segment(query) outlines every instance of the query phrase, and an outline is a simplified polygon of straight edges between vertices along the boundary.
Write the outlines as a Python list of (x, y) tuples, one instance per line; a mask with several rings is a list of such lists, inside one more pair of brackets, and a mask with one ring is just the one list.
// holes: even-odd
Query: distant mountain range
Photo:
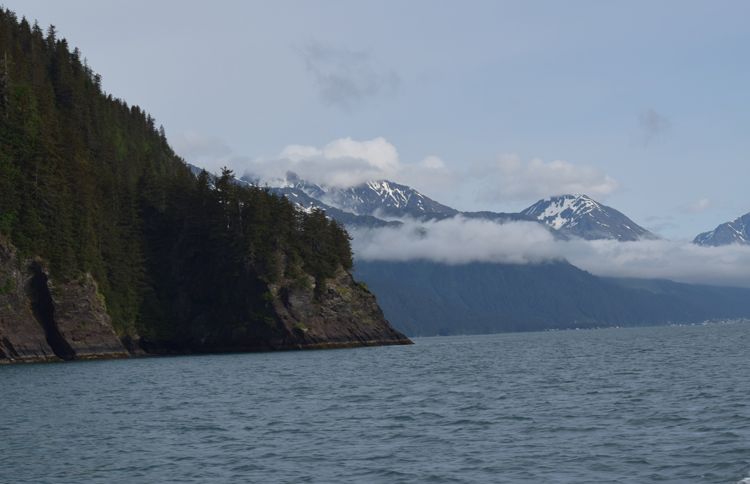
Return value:
[[(349, 188), (342, 188), (318, 185), (302, 179), (290, 171), (285, 178), (269, 182), (250, 175), (238, 178), (238, 183), (267, 187), (271, 192), (287, 197), (301, 209), (308, 212), (314, 209), (323, 210), (330, 216), (349, 228), (401, 226), (404, 218), (424, 221), (441, 220), (458, 216), (473, 219), (488, 220), (500, 223), (515, 221), (536, 222), (551, 229), (557, 238), (566, 239), (577, 237), (589, 240), (600, 240), (605, 239), (622, 241), (653, 240), (659, 237), (614, 208), (605, 205), (584, 194), (564, 194), (542, 199), (518, 213), (486, 211), (460, 211), (430, 198), (409, 186), (386, 180), (369, 181)], [(733, 244), (750, 244), (750, 212), (733, 221), (721, 224), (714, 230), (702, 233), (695, 237), (693, 243), (704, 246), (719, 246)], [(190, 165), (191, 169), (197, 174), (201, 168)]]
[[(328, 187), (306, 182), (290, 172), (285, 179), (269, 184), (269, 189), (273, 192), (287, 197), (304, 210), (319, 209), (325, 210), (331, 217), (350, 227), (378, 227), (401, 224), (403, 219), (427, 220), (441, 220), (458, 216), (474, 219), (489, 220), (496, 222), (523, 221), (539, 223), (554, 230), (557, 237), (566, 239), (574, 236), (590, 240), (597, 239), (611, 239), (625, 241), (656, 238), (656, 236), (615, 209), (602, 204), (585, 195), (563, 195), (541, 200), (519, 213), (510, 213), (487, 211), (464, 212), (438, 202), (411, 187), (388, 180), (371, 181), (347, 188)], [(253, 184), (261, 184), (258, 180), (249, 175), (240, 180)]]
[[(355, 274), (373, 290), (387, 317), (397, 328), (411, 335), (461, 334), (621, 325), (665, 324), (671, 322), (698, 322), (708, 319), (750, 317), (750, 289), (723, 288), (653, 280), (611, 279), (595, 276), (564, 261), (535, 264), (476, 263), (456, 265), (427, 261), (376, 261), (356, 260)], [(269, 191), (286, 197), (304, 211), (325, 210), (328, 215), (350, 228), (400, 226), (405, 220), (432, 221), (460, 217), (498, 222), (523, 221), (540, 224), (561, 239), (576, 237), (588, 240), (605, 239), (621, 241), (651, 240), (657, 237), (617, 210), (602, 204), (585, 195), (561, 195), (541, 200), (519, 213), (463, 212), (438, 202), (405, 185), (386, 180), (372, 181), (348, 188), (325, 187), (302, 180), (290, 173), (284, 180), (266, 184), (247, 176), (237, 182), (268, 186)], [(740, 231), (747, 227), (735, 221), (732, 230)]]
[(720, 225), (711, 231), (699, 234), (693, 241), (696, 244), (704, 246), (720, 246), (734, 244), (740, 244), (745, 245), (750, 244), (750, 212), (730, 222), (727, 222)]

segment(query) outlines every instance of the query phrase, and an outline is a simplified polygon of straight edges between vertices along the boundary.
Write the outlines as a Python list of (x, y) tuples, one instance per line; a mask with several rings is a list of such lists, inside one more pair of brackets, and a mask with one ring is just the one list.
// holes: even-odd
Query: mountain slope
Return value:
[(376, 215), (400, 218), (409, 217), (419, 219), (444, 218), (457, 215), (458, 211), (429, 198), (411, 187), (386, 180), (378, 180), (365, 183), (349, 188), (330, 188), (320, 195), (321, 200), (341, 209), (362, 215)]
[(695, 237), (693, 243), (704, 246), (720, 246), (734, 244), (740, 244), (745, 245), (750, 244), (750, 212), (730, 222), (725, 223), (718, 226), (712, 231), (702, 233)]
[[(402, 222), (384, 220), (374, 216), (365, 214), (361, 215), (335, 207), (320, 200), (326, 195), (324, 189), (320, 186), (302, 181), (294, 173), (289, 173), (285, 180), (278, 180), (272, 185), (262, 183), (256, 178), (249, 175), (245, 175), (235, 180), (239, 184), (264, 189), (276, 195), (285, 197), (299, 209), (307, 213), (316, 210), (322, 210), (330, 217), (346, 227), (361, 228), (371, 228), (400, 226)], [(195, 174), (203, 170), (192, 165)]]
[(596, 277), (565, 262), (521, 265), (479, 263), (451, 265), (422, 261), (403, 262), (357, 261), (355, 272), (376, 295), (387, 317), (397, 328), (412, 336), (495, 333), (501, 332), (630, 325), (666, 324), (671, 322), (696, 323), (709, 319), (750, 317), (750, 289), (726, 288), (682, 284), (666, 281), (618, 280)]
[(560, 230), (588, 240), (603, 239), (613, 239), (621, 241), (633, 241), (645, 238), (655, 238), (655, 235), (637, 224), (620, 212), (612, 208), (599, 203), (585, 195), (562, 195), (541, 200), (521, 212), (521, 214), (542, 221), (556, 230)]
[[(51, 27), (47, 35), (5, 9), (0, 14), (0, 177), (0, 360), (46, 359), (50, 356), (66, 359), (116, 355), (125, 347), (133, 351), (168, 352), (222, 351), (409, 342), (387, 324), (371, 295), (350, 279), (351, 253), (347, 232), (318, 212), (300, 212), (287, 200), (259, 188), (237, 185), (229, 172), (212, 180), (206, 173), (195, 176), (169, 146), (163, 129), (157, 128), (150, 114), (102, 92), (100, 79)], [(27, 339), (29, 327), (38, 329)]]

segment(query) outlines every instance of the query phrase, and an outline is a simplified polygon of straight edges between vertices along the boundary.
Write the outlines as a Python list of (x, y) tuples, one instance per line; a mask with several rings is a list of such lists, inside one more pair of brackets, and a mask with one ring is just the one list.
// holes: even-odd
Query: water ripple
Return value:
[(205, 356), (0, 367), (0, 480), (19, 483), (234, 482), (389, 482), (461, 483), (467, 482), (750, 482), (750, 355), (750, 324), (717, 325), (644, 328), (419, 339), (414, 346), (325, 351)]

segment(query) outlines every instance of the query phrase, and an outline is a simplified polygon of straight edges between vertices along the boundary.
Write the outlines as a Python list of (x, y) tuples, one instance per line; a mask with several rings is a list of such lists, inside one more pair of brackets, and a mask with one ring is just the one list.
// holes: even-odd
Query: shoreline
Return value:
[(59, 363), (90, 361), (135, 359), (180, 356), (216, 355), (227, 354), (264, 353), (291, 351), (325, 350), (388, 346), (399, 346), (414, 345), (413, 341), (407, 337), (403, 339), (327, 342), (322, 342), (306, 344), (294, 344), (264, 347), (215, 349), (206, 351), (193, 351), (189, 350), (183, 351), (148, 352), (141, 350), (135, 353), (86, 354), (69, 359), (63, 359), (58, 356), (18, 358), (14, 359), (6, 358), (0, 359), (0, 365), (13, 365)]

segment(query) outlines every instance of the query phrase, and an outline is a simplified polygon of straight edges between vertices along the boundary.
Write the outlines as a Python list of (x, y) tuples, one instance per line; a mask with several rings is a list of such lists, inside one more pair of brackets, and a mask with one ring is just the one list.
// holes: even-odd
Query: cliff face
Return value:
[(244, 284), (245, 299), (228, 304), (223, 309), (232, 308), (229, 312), (200, 304), (199, 296), (184, 289), (177, 292), (174, 299), (178, 302), (180, 317), (176, 327), (164, 334), (145, 334), (134, 342), (136, 346), (151, 354), (173, 354), (332, 348), (381, 345), (412, 344), (406, 336), (392, 328), (384, 316), (373, 295), (362, 285), (356, 282), (349, 272), (340, 267), (333, 277), (326, 279), (322, 287), (316, 289), (313, 277), (307, 275), (291, 280), (283, 279), (271, 285), (257, 280), (252, 284)]
[(340, 269), (333, 278), (326, 281), (325, 286), (316, 298), (311, 277), (309, 286), (289, 285), (282, 287), (274, 286), (270, 288), (273, 295), (273, 307), (277, 315), (283, 336), (279, 345), (284, 348), (307, 347), (316, 348), (389, 344), (407, 344), (411, 343), (404, 335), (393, 329), (386, 320), (373, 295), (362, 285), (356, 282), (348, 272)]
[(29, 278), (22, 268), (17, 259), (15, 249), (0, 236), (0, 362), (23, 361), (53, 361), (59, 359), (48, 343), (45, 331), (32, 312), (32, 305), (27, 293)]
[(114, 331), (110, 317), (107, 313), (103, 299), (98, 290), (96, 283), (90, 274), (85, 274), (77, 280), (61, 284), (48, 284), (54, 309), (54, 321), (62, 337), (70, 347), (73, 359), (87, 359), (125, 357), (128, 353)]
[(91, 276), (85, 274), (79, 280), (57, 284), (50, 280), (47, 272), (40, 261), (20, 261), (13, 246), (0, 238), (0, 294), (0, 362), (22, 362), (124, 357), (128, 354), (114, 331), (103, 301)]
[(125, 335), (125, 346), (114, 330), (103, 299), (92, 276), (86, 273), (74, 281), (60, 282), (52, 280), (40, 260), (21, 261), (12, 245), (0, 236), (0, 363), (53, 361), (126, 357), (135, 354), (180, 354), (198, 352), (215, 352), (328, 348), (396, 344), (411, 344), (410, 340), (389, 325), (371, 293), (355, 281), (347, 271), (340, 269), (316, 292), (312, 276), (300, 283), (287, 281), (266, 287), (269, 312), (261, 319), (249, 311), (243, 324), (224, 325), (214, 324), (207, 315), (196, 311), (187, 298), (183, 298), (184, 315), (183, 330), (170, 339), (141, 339), (133, 335)]

